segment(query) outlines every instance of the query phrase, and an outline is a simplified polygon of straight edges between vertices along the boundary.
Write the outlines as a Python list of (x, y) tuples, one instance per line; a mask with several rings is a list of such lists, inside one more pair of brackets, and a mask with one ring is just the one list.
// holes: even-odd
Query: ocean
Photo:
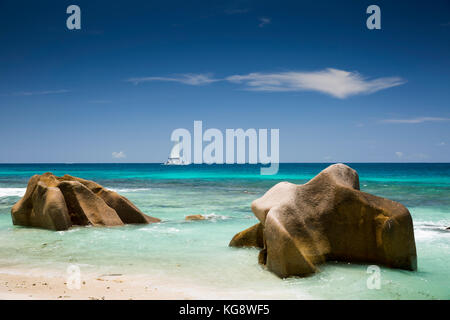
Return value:
[[(418, 270), (414, 272), (381, 267), (380, 289), (368, 289), (367, 282), (369, 276), (368, 265), (360, 264), (330, 262), (320, 267), (320, 272), (310, 277), (280, 279), (257, 264), (258, 249), (242, 249), (227, 247), (234, 234), (258, 222), (250, 210), (250, 203), (279, 181), (288, 181), (298, 184), (305, 183), (330, 164), (280, 164), (279, 174), (272, 176), (260, 176), (259, 165), (211, 165), (165, 166), (158, 164), (0, 164), (0, 272), (21, 272), (44, 271), (49, 273), (63, 271), (70, 265), (79, 265), (81, 272), (144, 275), (165, 279), (173, 286), (177, 286), (199, 298), (325, 299), (450, 299), (450, 231), (445, 228), (450, 226), (450, 164), (403, 163), (348, 163), (358, 172), (362, 191), (401, 202), (410, 210), (413, 218), (418, 260)], [(29, 177), (49, 171), (57, 175), (68, 174), (93, 180), (127, 197), (145, 213), (163, 219), (161, 223), (146, 225), (129, 225), (111, 228), (91, 227), (78, 227), (59, 232), (15, 226), (11, 223), (10, 208), (24, 194)], [(202, 221), (185, 221), (185, 215), (203, 214), (209, 219)]]

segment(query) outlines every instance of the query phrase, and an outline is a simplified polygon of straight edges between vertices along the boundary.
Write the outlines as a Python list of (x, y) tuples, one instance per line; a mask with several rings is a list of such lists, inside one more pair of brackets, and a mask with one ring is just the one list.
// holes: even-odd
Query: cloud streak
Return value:
[(259, 20), (260, 22), (258, 26), (261, 28), (271, 23), (271, 19), (272, 18), (263, 17), (259, 18)]
[(396, 153), (395, 151), (395, 156), (403, 161), (414, 161), (412, 162), (419, 161), (423, 161), (431, 158), (430, 155), (424, 153), (420, 153), (406, 154), (402, 152), (398, 151)]
[(67, 93), (71, 91), (64, 89), (60, 89), (62, 90), (55, 90), (37, 91), (31, 91), (17, 92), (12, 94), (12, 95), (17, 96), (28, 96), (43, 95), (47, 95), (56, 94)]
[(186, 74), (170, 77), (153, 77), (130, 78), (125, 81), (137, 84), (144, 82), (159, 81), (176, 82), (195, 86), (209, 84), (214, 82), (223, 81), (242, 85), (243, 89), (251, 91), (280, 92), (313, 91), (329, 95), (336, 98), (343, 99), (352, 96), (362, 94), (368, 94), (392, 87), (398, 86), (403, 84), (407, 81), (399, 77), (388, 77), (373, 79), (367, 79), (356, 72), (352, 72), (329, 68), (320, 71), (304, 72), (257, 73), (252, 73), (241, 75), (232, 75), (221, 79), (213, 78), (211, 74)]
[(127, 79), (126, 81), (136, 84), (136, 85), (145, 82), (160, 81), (173, 82), (177, 82), (190, 85), (201, 85), (208, 84), (213, 82), (220, 81), (219, 79), (213, 79), (210, 74), (183, 74), (170, 77), (140, 77)]
[(121, 159), (126, 158), (126, 154), (122, 151), (118, 152), (112, 152), (112, 157), (116, 159)]
[(398, 77), (388, 77), (369, 80), (363, 77), (358, 73), (330, 68), (324, 70), (312, 72), (294, 72), (272, 73), (252, 73), (245, 75), (237, 75), (226, 78), (228, 81), (245, 84), (247, 90), (258, 91), (276, 92), (291, 91), (315, 91), (330, 95), (334, 97), (342, 99), (353, 95), (373, 93), (380, 90), (404, 84), (406, 81)]
[(381, 120), (382, 123), (401, 124), (415, 124), (427, 122), (437, 122), (450, 121), (450, 118), (434, 117), (416, 117), (418, 118), (402, 119), (387, 119)]

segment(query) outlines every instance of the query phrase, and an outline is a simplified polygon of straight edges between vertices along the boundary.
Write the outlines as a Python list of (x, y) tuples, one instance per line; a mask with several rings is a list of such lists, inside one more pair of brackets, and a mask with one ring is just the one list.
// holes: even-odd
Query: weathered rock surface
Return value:
[(204, 215), (198, 214), (194, 215), (189, 215), (185, 217), (185, 220), (192, 221), (199, 220), (203, 220), (207, 219), (203, 216)]
[(390, 267), (411, 270), (416, 270), (416, 251), (412, 221), (409, 211), (399, 203), (359, 191), (359, 177), (355, 170), (343, 164), (335, 164), (325, 169), (314, 178), (304, 185), (297, 185), (286, 182), (279, 183), (266, 192), (263, 196), (252, 203), (252, 210), (260, 223), (236, 235), (229, 244), (233, 246), (253, 246), (262, 247), (258, 261), (280, 277), (303, 276), (319, 271), (317, 266), (328, 260), (380, 264)]
[(264, 247), (263, 236), (263, 225), (260, 223), (258, 223), (253, 226), (240, 232), (233, 237), (230, 243), (230, 246), (239, 247), (257, 247), (262, 249)]
[(71, 175), (65, 175), (61, 178), (64, 180), (73, 181), (78, 181), (90, 190), (97, 196), (101, 198), (108, 206), (114, 209), (124, 224), (128, 224), (151, 223), (158, 222), (161, 220), (144, 214), (130, 201), (126, 198), (113, 191), (104, 188), (100, 185), (92, 181), (70, 176)]
[(57, 177), (50, 173), (46, 173), (42, 175), (35, 175), (30, 179), (24, 197), (13, 206), (11, 211), (13, 224), (55, 230), (65, 230), (74, 225), (117, 226), (127, 223), (146, 223), (159, 222), (159, 219), (145, 215), (126, 198), (91, 181), (66, 175), (62, 177)]

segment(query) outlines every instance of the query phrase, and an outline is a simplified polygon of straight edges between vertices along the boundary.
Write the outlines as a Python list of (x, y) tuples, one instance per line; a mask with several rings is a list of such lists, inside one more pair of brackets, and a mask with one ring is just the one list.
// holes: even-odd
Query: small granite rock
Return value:
[(257, 247), (262, 249), (264, 247), (263, 236), (263, 224), (259, 223), (251, 227), (240, 232), (234, 236), (229, 245), (235, 247)]
[(203, 220), (207, 219), (202, 215), (198, 214), (194, 215), (190, 215), (185, 217), (185, 220), (191, 221), (198, 220)]

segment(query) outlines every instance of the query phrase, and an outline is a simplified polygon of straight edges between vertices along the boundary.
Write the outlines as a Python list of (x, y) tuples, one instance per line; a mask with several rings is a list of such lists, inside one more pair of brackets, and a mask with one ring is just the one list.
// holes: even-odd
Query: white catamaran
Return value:
[(180, 156), (181, 148), (181, 142), (179, 142), (175, 144), (172, 149), (170, 155), (168, 159), (164, 164), (167, 165), (187, 165), (186, 161)]

